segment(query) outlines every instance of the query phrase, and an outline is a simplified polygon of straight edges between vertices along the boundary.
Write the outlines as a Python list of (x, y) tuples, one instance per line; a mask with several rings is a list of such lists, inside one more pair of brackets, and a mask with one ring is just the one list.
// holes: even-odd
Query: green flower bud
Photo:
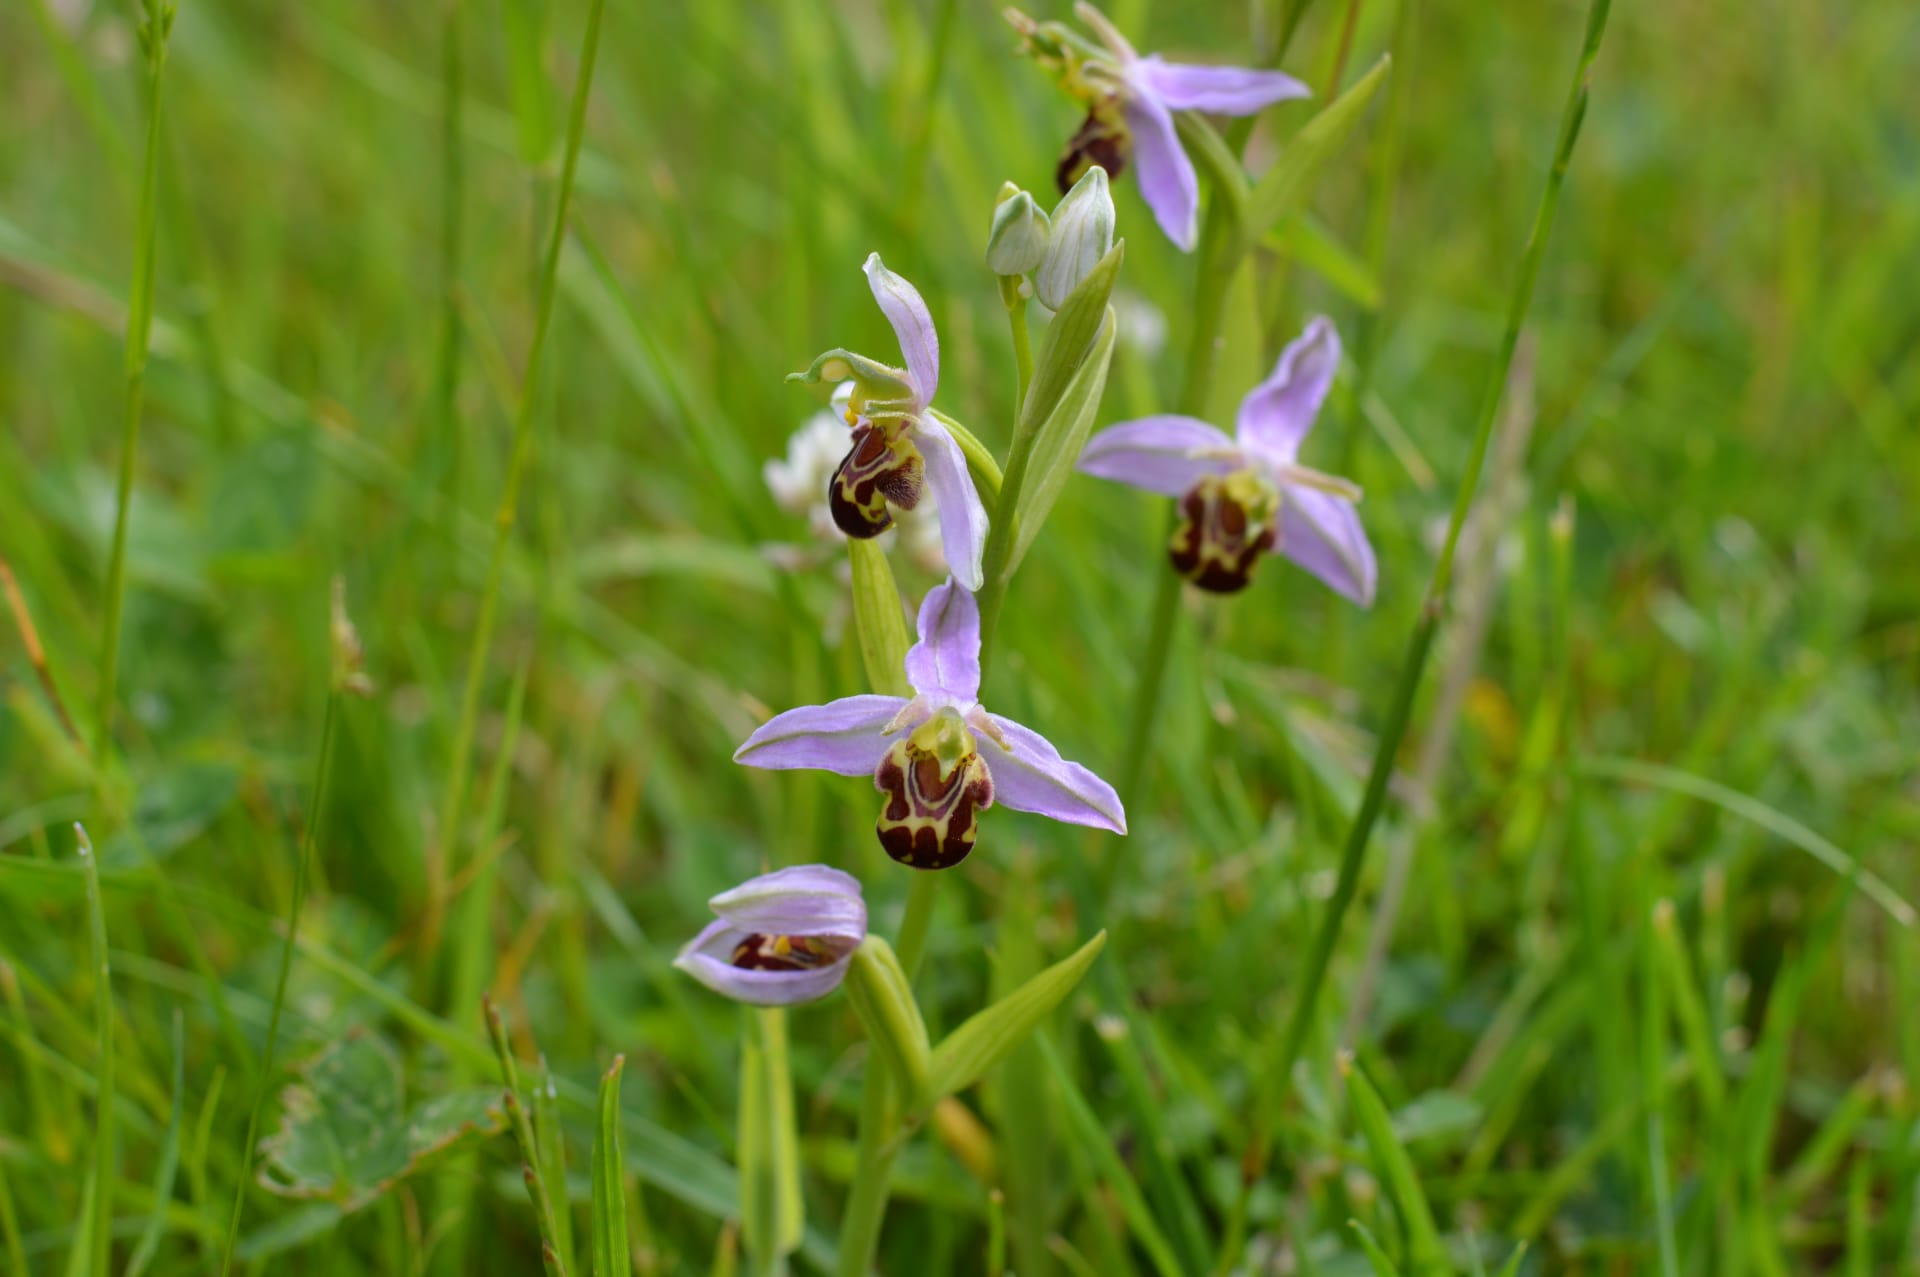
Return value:
[(1113, 247), (1116, 216), (1105, 169), (1095, 166), (1088, 169), (1055, 209), (1047, 252), (1032, 280), (1039, 299), (1050, 308), (1058, 311), (1075, 289)]
[(1048, 215), (1036, 205), (1030, 194), (1017, 190), (1003, 199), (995, 209), (986, 252), (986, 265), (998, 276), (1016, 276), (1025, 274), (1041, 264), (1049, 249), (1050, 229)]

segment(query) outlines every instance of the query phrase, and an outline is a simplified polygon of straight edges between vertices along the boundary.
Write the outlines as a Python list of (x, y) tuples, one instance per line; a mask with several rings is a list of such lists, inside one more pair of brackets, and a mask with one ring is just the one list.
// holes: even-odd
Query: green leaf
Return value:
[(1117, 328), (1113, 310), (1108, 306), (1105, 320), (1084, 363), (1069, 383), (1054, 410), (1034, 435), (1016, 510), (1013, 547), (1002, 575), (1010, 576), (1017, 569), (1062, 490), (1084, 446), (1106, 387)]
[(493, 1088), (456, 1090), (405, 1110), (403, 1072), (398, 1052), (381, 1036), (357, 1027), (297, 1068), (303, 1080), (285, 1089), (280, 1126), (263, 1144), (259, 1181), (267, 1190), (288, 1197), (331, 1201), (347, 1214), (364, 1207), (437, 1154), (469, 1135), (492, 1135), (506, 1123), (499, 1090)]
[(1251, 257), (1243, 256), (1234, 268), (1223, 292), (1222, 316), (1211, 382), (1208, 386), (1201, 418), (1216, 422), (1233, 422), (1243, 396), (1256, 385), (1272, 366), (1267, 353), (1265, 325), (1261, 311), (1256, 272)]
[(997, 501), (1003, 482), (1002, 470), (991, 451), (962, 423), (936, 408), (929, 407), (928, 413), (944, 427), (960, 447), (990, 515), (998, 513)]
[(1281, 221), (1266, 236), (1268, 246), (1287, 252), (1364, 310), (1378, 310), (1382, 298), (1380, 282), (1371, 265), (1347, 246), (1319, 219), (1304, 211)]
[(176, 1009), (173, 1022), (173, 1064), (168, 1126), (163, 1141), (159, 1167), (156, 1173), (153, 1195), (154, 1206), (125, 1271), (125, 1277), (141, 1277), (157, 1252), (166, 1222), (166, 1207), (172, 1202), (175, 1178), (179, 1164), (182, 1122), (184, 1114), (184, 1025), (181, 1013)]
[(1304, 205), (1317, 177), (1351, 132), (1370, 101), (1386, 78), (1392, 59), (1385, 54), (1368, 73), (1313, 118), (1291, 140), (1274, 166), (1258, 181), (1250, 197), (1247, 232), (1249, 242), (1257, 242), (1278, 222)]
[(1392, 1128), (1397, 1139), (1404, 1145), (1431, 1138), (1463, 1135), (1478, 1127), (1484, 1115), (1484, 1107), (1473, 1097), (1449, 1090), (1435, 1090), (1423, 1094), (1392, 1114)]
[(940, 1096), (929, 1092), (930, 1063), (927, 1031), (905, 973), (890, 944), (882, 937), (870, 934), (851, 957), (844, 986), (874, 1047), (881, 1052), (909, 1107), (918, 1111)]
[(874, 540), (847, 538), (847, 545), (851, 569), (853, 608), (859, 647), (869, 683), (877, 694), (908, 695), (904, 662), (909, 645), (903, 604), (885, 553)]
[(543, 62), (548, 44), (547, 5), (540, 0), (504, 0), (502, 18), (510, 65), (510, 89), (516, 124), (516, 135), (521, 161), (532, 168), (543, 165), (551, 158), (556, 136), (548, 100), (548, 88)]
[(599, 1095), (597, 1129), (593, 1157), (592, 1271), (595, 1277), (631, 1277), (631, 1261), (628, 1247), (623, 1157), (621, 1143), (620, 1084), (625, 1056), (617, 1054), (602, 1078)]
[(1517, 1277), (1529, 1245), (1524, 1240), (1517, 1244), (1508, 1261), (1502, 1268), (1497, 1277)]
[(1353, 1108), (1373, 1160), (1376, 1172), (1391, 1190), (1407, 1235), (1411, 1270), (1422, 1277), (1450, 1271), (1444, 1249), (1435, 1226), (1429, 1206), (1411, 1162), (1394, 1131), (1390, 1117), (1379, 1095), (1351, 1056), (1342, 1056), (1339, 1064), (1349, 1084)]
[(938, 1099), (966, 1088), (1000, 1060), (1072, 991), (1103, 947), (1107, 936), (1103, 929), (1073, 954), (1036, 975), (1020, 987), (961, 1024), (933, 1051), (929, 1079), (931, 1098)]
[(1124, 256), (1125, 242), (1121, 241), (1095, 266), (1056, 313), (1043, 338), (1032, 383), (1027, 393), (1016, 432), (1015, 451), (1020, 448), (1020, 436), (1029, 434), (1050, 417), (1089, 354), (1106, 317), (1107, 307)]
[(799, 1246), (804, 1226), (784, 1008), (760, 1007), (746, 1010), (739, 1068), (740, 1086), (738, 1129), (741, 1228), (746, 1249), (766, 1271), (771, 1269), (771, 1257), (787, 1255)]
[[(1035, 1039), (1057, 1085), (1068, 1122), (1080, 1146), (1107, 1181), (1134, 1236), (1152, 1260), (1160, 1277), (1181, 1277), (1182, 1268), (1127, 1167), (1115, 1151), (1111, 1132), (1098, 1118), (1074, 1084), (1058, 1054), (1044, 1034)], [(1096, 940), (1104, 939), (1104, 931)]]
[(1400, 1272), (1370, 1232), (1358, 1219), (1348, 1221), (1363, 1250), (1376, 1277), (1400, 1277)]

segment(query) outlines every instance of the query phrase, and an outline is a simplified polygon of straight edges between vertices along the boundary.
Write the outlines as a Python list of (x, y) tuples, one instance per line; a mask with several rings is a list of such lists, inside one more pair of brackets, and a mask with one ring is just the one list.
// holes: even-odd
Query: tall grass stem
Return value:
[(299, 920), (325, 800), (340, 693), (338, 686), (330, 688), (325, 707), (319, 750), (287, 918), (266, 1039), (240, 1155), (240, 1164), (222, 1255), (221, 1274), (230, 1273), (249, 1180), (260, 1116), (273, 1080), (273, 1066), (294, 952)]
[(110, 758), (124, 596), (127, 531), (144, 401), (144, 379), (152, 324), (157, 234), (157, 203), (161, 134), (161, 84), (173, 13), (170, 0), (146, 0), (138, 32), (144, 52), (146, 130), (123, 358), (125, 388), (115, 510), (100, 649), (94, 752), (97, 766), (105, 770)]
[(466, 798), (468, 774), (483, 679), (496, 621), (520, 490), (528, 462), (543, 358), (551, 325), (561, 255), (601, 31), (605, 0), (593, 0), (584, 33), (580, 67), (571, 106), (559, 187), (539, 280), (535, 326), (517, 407), (512, 448), (505, 483), (497, 510), (486, 580), (470, 643), (460, 710), (435, 836), (441, 840), (441, 853), (431, 859), (437, 869), (429, 890), (427, 919), (422, 931), (422, 952), (433, 952), (440, 927), (453, 852), (459, 845), (458, 829)]

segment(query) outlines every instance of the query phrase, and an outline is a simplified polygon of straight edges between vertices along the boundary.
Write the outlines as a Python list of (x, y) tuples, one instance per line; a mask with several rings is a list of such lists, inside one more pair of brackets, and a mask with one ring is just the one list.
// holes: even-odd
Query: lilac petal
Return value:
[(1251, 115), (1281, 100), (1311, 97), (1311, 90), (1297, 79), (1279, 72), (1227, 66), (1207, 66), (1164, 62), (1158, 55), (1149, 55), (1133, 65), (1128, 72), (1134, 83), (1172, 109), (1187, 109), (1233, 116)]
[(932, 402), (937, 389), (939, 377), (939, 346), (937, 334), (929, 311), (921, 296), (911, 283), (884, 267), (876, 251), (869, 256), (864, 267), (874, 296), (896, 333), (913, 387), (922, 407)]
[(838, 936), (858, 943), (866, 934), (867, 913), (858, 879), (842, 871), (818, 863), (788, 867), (758, 876), (710, 899), (709, 906), (719, 918), (741, 932), (774, 935)]
[(1308, 324), (1301, 336), (1284, 348), (1273, 373), (1242, 400), (1236, 428), (1241, 443), (1291, 462), (1311, 428), (1334, 379), (1341, 357), (1341, 342), (1331, 320), (1319, 315)]
[(816, 768), (851, 776), (872, 774), (891, 742), (882, 730), (907, 703), (903, 698), (868, 694), (838, 699), (825, 705), (800, 707), (779, 714), (756, 730), (737, 750), (733, 760), (749, 766), (770, 769)]
[(789, 1005), (816, 1000), (832, 992), (844, 979), (851, 954), (825, 966), (794, 971), (738, 968), (732, 965), (731, 956), (735, 947), (750, 934), (724, 921), (714, 921), (683, 949), (673, 965), (716, 992), (735, 1000), (756, 1005)]
[(1192, 251), (1197, 237), (1198, 183), (1194, 167), (1180, 144), (1170, 110), (1151, 94), (1131, 94), (1125, 108), (1125, 118), (1135, 143), (1135, 164), (1140, 190), (1164, 232), (1182, 251)]
[(1055, 747), (1036, 732), (1001, 715), (987, 715), (1011, 747), (1005, 750), (984, 731), (976, 735), (977, 748), (991, 775), (995, 805), (1040, 814), (1059, 821), (1095, 827), (1123, 834), (1127, 828), (1123, 805), (1112, 787), (1085, 767), (1063, 759)]
[(1333, 495), (1291, 484), (1283, 489), (1278, 548), (1281, 553), (1320, 578), (1339, 593), (1364, 607), (1373, 604), (1377, 580), (1377, 563), (1354, 503)]
[(925, 479), (937, 503), (944, 553), (954, 580), (968, 591), (978, 591), (983, 583), (983, 560), (989, 521), (958, 443), (935, 421), (923, 416), (914, 422), (913, 439), (923, 458)]
[(1076, 466), (1081, 472), (1171, 496), (1182, 495), (1205, 474), (1223, 473), (1233, 467), (1235, 448), (1233, 440), (1213, 426), (1192, 417), (1163, 415), (1122, 423), (1098, 433), (1086, 444)]
[(943, 693), (965, 703), (977, 700), (981, 673), (979, 655), (981, 642), (978, 605), (973, 595), (950, 580), (928, 593), (918, 614), (919, 641), (905, 654), (906, 675), (917, 693)]

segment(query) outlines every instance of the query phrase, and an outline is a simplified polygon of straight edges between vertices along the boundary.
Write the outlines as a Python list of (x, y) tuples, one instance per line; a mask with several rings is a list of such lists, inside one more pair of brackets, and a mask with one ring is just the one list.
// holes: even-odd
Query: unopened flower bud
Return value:
[(1095, 166), (1086, 172), (1057, 206), (1052, 223), (1052, 232), (1045, 256), (1033, 278), (1036, 295), (1049, 308), (1059, 310), (1078, 285), (1113, 248), (1116, 214), (1105, 169)]
[(1048, 252), (1050, 229), (1048, 215), (1037, 206), (1030, 194), (1017, 189), (1002, 200), (995, 209), (986, 251), (986, 265), (996, 274), (1002, 276), (1021, 276), (1041, 264)]

